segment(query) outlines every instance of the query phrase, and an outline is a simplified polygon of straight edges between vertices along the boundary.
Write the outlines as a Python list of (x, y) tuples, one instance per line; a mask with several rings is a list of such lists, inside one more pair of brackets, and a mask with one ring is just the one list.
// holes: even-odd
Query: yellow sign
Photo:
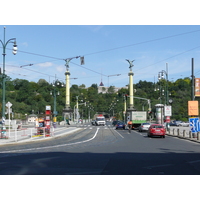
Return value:
[(56, 122), (57, 120), (57, 118), (55, 116), (53, 119), (53, 122)]
[(199, 112), (198, 101), (188, 101), (188, 115), (191, 116), (198, 116), (199, 114)]

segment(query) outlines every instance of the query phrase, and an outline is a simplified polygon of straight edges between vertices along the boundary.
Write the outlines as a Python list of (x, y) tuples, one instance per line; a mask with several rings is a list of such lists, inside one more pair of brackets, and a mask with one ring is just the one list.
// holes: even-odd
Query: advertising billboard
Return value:
[(198, 116), (199, 114), (198, 101), (188, 101), (188, 115), (191, 116)]

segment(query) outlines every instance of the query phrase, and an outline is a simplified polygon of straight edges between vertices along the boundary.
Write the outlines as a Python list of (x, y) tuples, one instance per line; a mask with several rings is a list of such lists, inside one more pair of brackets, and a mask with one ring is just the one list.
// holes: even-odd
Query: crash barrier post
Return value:
[(197, 140), (200, 140), (200, 132), (197, 132)]
[(183, 136), (185, 139), (186, 135), (186, 130), (183, 130)]
[(177, 134), (179, 137), (180, 132), (179, 128), (178, 130), (177, 128)]
[(197, 138), (197, 133), (192, 133), (192, 138)]
[(189, 138), (192, 138), (192, 133), (193, 132), (189, 131)]

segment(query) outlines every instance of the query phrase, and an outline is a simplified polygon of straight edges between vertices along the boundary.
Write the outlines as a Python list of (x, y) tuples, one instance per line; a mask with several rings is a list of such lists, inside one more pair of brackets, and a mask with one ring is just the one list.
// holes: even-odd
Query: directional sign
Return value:
[(190, 129), (192, 132), (193, 133), (199, 132), (200, 130), (200, 122), (198, 117), (194, 118), (189, 118), (190, 128)]

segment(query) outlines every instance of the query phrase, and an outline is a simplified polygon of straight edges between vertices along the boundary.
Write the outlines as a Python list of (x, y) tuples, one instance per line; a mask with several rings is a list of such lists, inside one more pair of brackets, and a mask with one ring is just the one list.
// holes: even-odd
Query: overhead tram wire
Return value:
[[(167, 36), (155, 39), (145, 41), (132, 44), (119, 47), (117, 47), (105, 50), (94, 52), (93, 53), (81, 54), (81, 55), (85, 56), (97, 54), (106, 52), (115, 50), (125, 48), (132, 46), (134, 46), (138, 45), (152, 42), (166, 39), (174, 37), (176, 37), (184, 35), (193, 33), (198, 32), (200, 32), (200, 30), (193, 30), (195, 31), (191, 31), (183, 33), (172, 35), (171, 36)], [(39, 56), (43, 57), (52, 58), (56, 60), (65, 60), (67, 59), (59, 58), (58, 58), (50, 56), (39, 54), (29, 52), (18, 50), (18, 52), (24, 53), (32, 55)], [(11, 49), (7, 48), (9, 50), (13, 50)], [(0, 48), (2, 48), (1, 46)], [(76, 55), (75, 57), (77, 57)]]
[[(164, 37), (150, 40), (145, 41), (132, 44), (123, 46), (110, 49), (99, 51), (91, 53), (86, 54), (82, 54), (83, 56), (87, 56), (97, 54), (106, 52), (115, 50), (129, 47), (138, 45), (152, 42), (166, 39), (174, 37), (176, 37), (192, 33), (199, 32), (200, 30), (194, 30), (196, 31), (192, 31), (178, 34)], [(67, 59), (59, 58), (58, 58), (50, 56), (39, 54), (29, 52), (18, 50), (18, 52), (24, 53), (32, 55), (44, 57), (51, 58), (57, 60), (65, 60)], [(100, 74), (104, 76), (108, 76), (95, 71), (82, 66), (74, 63), (72, 63), (78, 66), (93, 72)], [(163, 60), (161, 61), (160, 61), (154, 64), (156, 64), (160, 62), (165, 61)], [(169, 58), (175, 57), (176, 56), (173, 56)], [(7, 48), (9, 50), (13, 50), (8, 48)], [(155, 65), (153, 64), (149, 66)], [(0, 48), (2, 48), (1, 46)], [(149, 67), (148, 65), (147, 67)]]
[(119, 47), (109, 49), (95, 52), (94, 53), (82, 54), (85, 56), (97, 54), (106, 52), (115, 50), (129, 47), (138, 45), (152, 42), (166, 39), (174, 37), (176, 37), (192, 33), (199, 32), (200, 30), (194, 30), (196, 31), (192, 31), (178, 34), (164, 37), (159, 38), (145, 41), (132, 44)]
[(195, 47), (191, 49), (185, 51), (175, 55), (162, 60), (156, 62), (145, 67), (138, 69), (135, 70), (135, 72), (143, 69), (154, 65), (162, 62), (175, 57), (183, 54), (193, 50), (196, 49), (200, 48), (200, 46), (196, 46), (198, 47)]

